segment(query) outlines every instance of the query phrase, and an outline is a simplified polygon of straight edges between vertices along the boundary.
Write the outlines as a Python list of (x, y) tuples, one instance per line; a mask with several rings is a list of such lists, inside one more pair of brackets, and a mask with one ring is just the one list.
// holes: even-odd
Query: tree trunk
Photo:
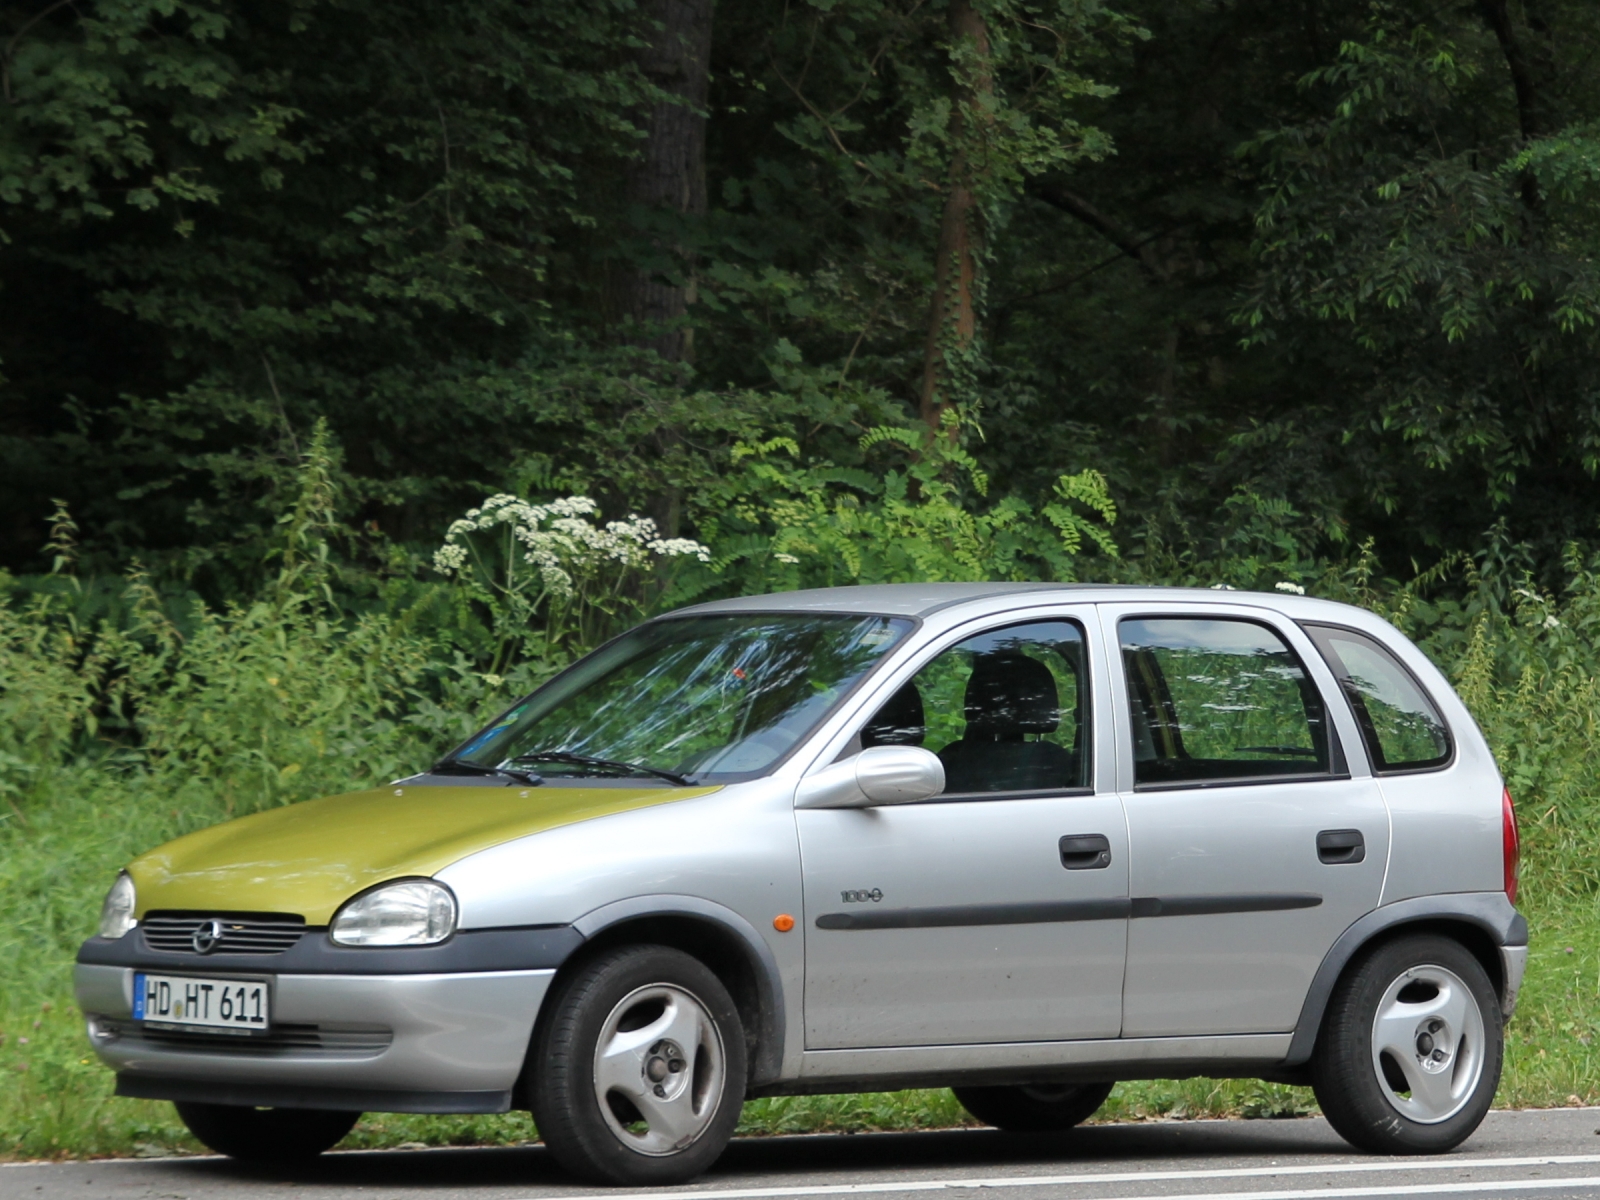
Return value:
[[(1555, 82), (1556, 72), (1549, 28), (1532, 4), (1523, 5), (1524, 26), (1519, 29), (1505, 0), (1479, 0), (1480, 11), (1499, 42), (1511, 76), (1516, 103), (1521, 136), (1524, 146), (1551, 132), (1551, 123), (1546, 92)], [(1522, 198), (1530, 211), (1537, 213), (1543, 204), (1537, 181), (1530, 172), (1524, 172), (1521, 181)]]
[(970, 71), (965, 63), (953, 64), (950, 127), (952, 156), (939, 237), (920, 398), (920, 415), (936, 433), (950, 398), (951, 376), (976, 340), (983, 236), (982, 219), (967, 142), (972, 122), (982, 120), (980, 104), (992, 98), (991, 49), (985, 20), (969, 0), (950, 0), (948, 23), (952, 51), (963, 47), (971, 57)]
[(636, 116), (645, 131), (638, 158), (630, 163), (623, 197), (649, 234), (647, 262), (627, 264), (619, 270), (613, 284), (613, 308), (618, 320), (632, 327), (626, 335), (628, 342), (654, 350), (667, 361), (684, 362), (692, 357), (692, 335), (683, 322), (694, 293), (685, 246), (661, 230), (680, 216), (704, 216), (707, 206), (705, 147), (713, 0), (650, 0), (644, 9), (651, 25), (637, 61), (643, 75), (667, 95)]

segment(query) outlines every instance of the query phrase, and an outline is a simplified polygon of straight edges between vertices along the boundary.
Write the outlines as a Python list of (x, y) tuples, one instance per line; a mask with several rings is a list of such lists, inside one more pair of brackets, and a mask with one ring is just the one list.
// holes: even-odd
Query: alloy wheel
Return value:
[(1372, 1026), (1371, 1057), (1383, 1095), (1399, 1114), (1419, 1124), (1437, 1124), (1454, 1116), (1471, 1100), (1484, 1067), (1485, 1033), (1483, 1015), (1470, 989), (1458, 975), (1443, 966), (1427, 964), (1410, 968), (1389, 984), (1379, 1002)]
[(691, 993), (674, 985), (658, 984), (635, 989), (616, 1004), (604, 1022), (594, 1055), (594, 1085), (601, 1113), (615, 1135), (639, 1153), (654, 1156), (671, 1155), (694, 1143), (712, 1125), (723, 1091), (726, 1062), (720, 1034), (706, 1007)]

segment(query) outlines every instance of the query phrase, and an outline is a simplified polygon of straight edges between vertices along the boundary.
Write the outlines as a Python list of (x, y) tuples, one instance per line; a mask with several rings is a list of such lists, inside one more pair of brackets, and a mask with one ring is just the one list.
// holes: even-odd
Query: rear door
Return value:
[(1389, 845), (1389, 818), (1331, 674), (1302, 631), (1270, 610), (1198, 605), (1162, 606), (1102, 605), (1102, 629), (1114, 655), (1120, 797), (1128, 817), (1131, 910), (1122, 1033), (1127, 1037), (1279, 1032), (1293, 1029), (1315, 970), (1338, 935), (1379, 903)]
[(1127, 910), (1127, 842), (1122, 809), (1111, 784), (1109, 731), (1100, 716), (1110, 693), (1088, 636), (1095, 614), (1088, 606), (1025, 620), (993, 621), (952, 634), (887, 684), (846, 754), (873, 744), (916, 744), (938, 753), (947, 768), (947, 792), (923, 803), (852, 810), (797, 810), (803, 864), (806, 952), (805, 1020), (807, 1049), (963, 1044), (1115, 1037), (1119, 1029)]

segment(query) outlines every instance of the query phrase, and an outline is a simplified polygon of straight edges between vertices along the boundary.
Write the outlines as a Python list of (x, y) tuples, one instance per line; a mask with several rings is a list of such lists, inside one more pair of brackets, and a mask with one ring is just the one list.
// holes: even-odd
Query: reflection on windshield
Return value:
[(537, 771), (546, 778), (619, 773), (618, 764), (635, 764), (708, 782), (757, 775), (787, 753), (910, 628), (908, 621), (877, 617), (801, 614), (732, 614), (664, 620), (645, 625), (595, 653), (530, 697), (462, 746), (453, 757), (484, 766), (507, 765), (520, 757), (548, 753), (610, 761), (606, 768), (573, 761), (541, 761)]

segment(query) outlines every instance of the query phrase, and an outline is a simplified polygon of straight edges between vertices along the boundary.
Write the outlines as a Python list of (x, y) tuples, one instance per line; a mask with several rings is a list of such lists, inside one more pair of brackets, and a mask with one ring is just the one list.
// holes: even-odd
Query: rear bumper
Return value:
[[(264, 1038), (233, 1038), (148, 1031), (131, 1021), (134, 968), (80, 963), (75, 967), (75, 987), (95, 1053), (118, 1074), (118, 1094), (151, 1098), (390, 1111), (457, 1112), (504, 1111), (524, 1062), (535, 1019), (555, 971), (551, 969), (439, 974), (270, 975), (273, 1030)], [(207, 975), (190, 967), (184, 974)]]
[(1499, 950), (1501, 960), (1503, 981), (1501, 1003), (1503, 1015), (1508, 1021), (1514, 1013), (1527, 964), (1528, 945), (1502, 945)]

